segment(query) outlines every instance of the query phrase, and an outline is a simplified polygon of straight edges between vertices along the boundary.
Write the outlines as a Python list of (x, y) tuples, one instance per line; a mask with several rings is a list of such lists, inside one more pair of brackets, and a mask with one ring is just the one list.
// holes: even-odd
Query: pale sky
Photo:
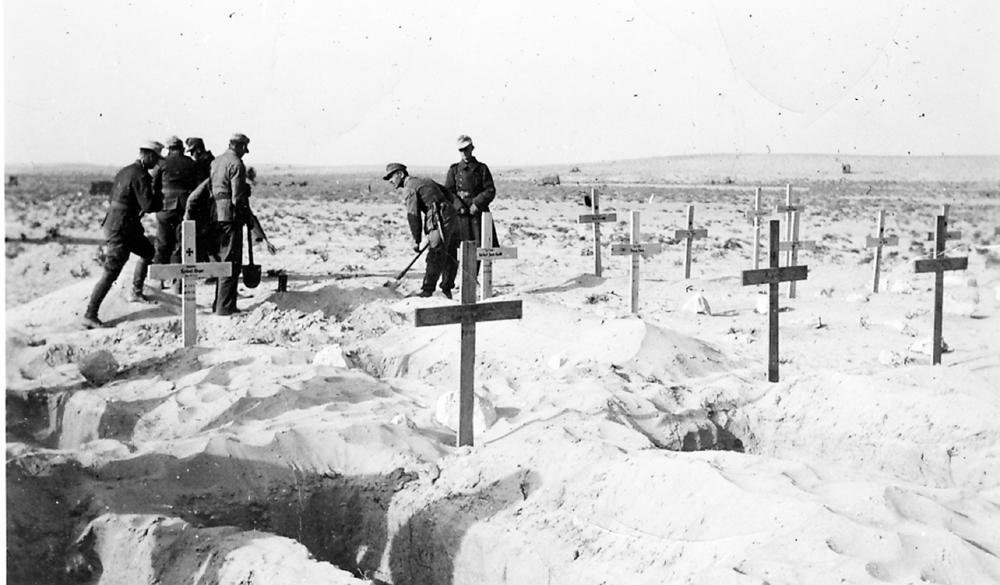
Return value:
[(457, 159), (456, 136), (472, 135), (479, 158), (492, 165), (530, 165), (717, 153), (819, 153), (913, 155), (1000, 154), (1000, 6), (996, 0), (802, 0), (724, 1), (720, 0), (572, 2), (565, 0), (335, 2), (314, 0), (191, 2), (4, 0), (4, 158), (6, 164), (78, 162), (122, 166), (134, 160), (141, 140), (199, 136), (219, 155), (233, 131), (251, 137), (248, 164), (381, 165), (394, 160), (410, 165), (446, 166)]

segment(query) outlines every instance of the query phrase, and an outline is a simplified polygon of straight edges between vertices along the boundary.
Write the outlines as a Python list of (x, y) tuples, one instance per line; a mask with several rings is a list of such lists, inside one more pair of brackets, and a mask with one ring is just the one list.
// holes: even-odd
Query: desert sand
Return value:
[[(123, 300), (131, 262), (100, 310), (109, 328), (87, 331), (77, 324), (100, 269), (94, 260), (106, 198), (87, 195), (90, 180), (107, 179), (106, 171), (19, 170), (19, 186), (6, 189), (7, 582), (15, 583), (390, 583), (394, 584), (617, 583), (791, 584), (890, 583), (987, 584), (1000, 579), (1000, 158), (777, 157), (719, 156), (496, 170), (499, 196), (492, 207), (501, 244), (518, 248), (518, 259), (493, 263), (495, 298), (523, 301), (523, 319), (477, 325), (475, 446), (455, 446), (459, 327), (414, 327), (414, 309), (455, 304), (443, 297), (404, 298), (419, 288), (423, 259), (394, 287), (383, 286), (412, 258), (402, 205), (377, 172), (279, 169), (261, 166), (252, 202), (279, 253), (254, 252), (268, 276), (255, 289), (240, 288), (241, 315), (220, 318), (209, 312), (214, 288), (198, 284), (199, 344), (182, 348), (179, 298), (148, 283), (157, 305), (135, 305)], [(767, 382), (768, 317), (756, 310), (767, 287), (741, 285), (741, 271), (752, 268), (752, 228), (743, 217), (760, 185), (767, 208), (783, 202), (787, 183), (805, 206), (799, 238), (816, 242), (816, 251), (798, 253), (809, 274), (792, 299), (781, 285), (780, 382)], [(949, 205), (949, 228), (963, 235), (947, 243), (947, 255), (968, 257), (968, 268), (945, 277), (943, 364), (930, 365), (934, 276), (913, 271), (942, 205)], [(663, 252), (640, 259), (639, 312), (630, 312), (629, 259), (610, 255), (610, 245), (627, 241), (631, 211), (641, 212), (642, 242), (663, 243)], [(576, 223), (592, 188), (619, 222), (603, 225), (602, 277), (595, 276), (590, 226)], [(864, 247), (880, 208), (900, 245), (885, 249), (879, 293), (872, 293), (873, 250)], [(694, 242), (691, 279), (684, 279), (684, 244), (672, 236), (685, 226), (688, 204), (709, 237)], [(79, 372), (86, 357), (103, 349), (118, 363), (111, 379), (95, 386)], [(538, 187), (532, 179), (558, 171), (562, 185)], [(277, 292), (277, 270), (288, 273), (288, 292)], [(442, 180), (441, 168), (413, 171)]]

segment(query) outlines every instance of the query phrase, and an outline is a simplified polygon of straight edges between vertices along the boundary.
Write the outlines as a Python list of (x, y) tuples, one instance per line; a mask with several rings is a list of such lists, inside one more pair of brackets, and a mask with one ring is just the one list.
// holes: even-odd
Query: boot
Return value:
[(82, 324), (86, 329), (90, 329), (103, 328), (105, 324), (95, 316), (87, 315), (85, 314), (81, 319)]
[(151, 299), (144, 294), (143, 290), (139, 289), (133, 289), (126, 295), (126, 299), (128, 302), (144, 304), (153, 304), (156, 302)]

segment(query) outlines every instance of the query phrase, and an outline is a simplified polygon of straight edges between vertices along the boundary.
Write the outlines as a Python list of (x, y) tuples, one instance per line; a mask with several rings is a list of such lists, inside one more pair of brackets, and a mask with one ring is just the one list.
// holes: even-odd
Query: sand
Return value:
[[(263, 174), (253, 202), (279, 252), (254, 254), (265, 270), (287, 271), (289, 292), (278, 293), (273, 273), (254, 289), (240, 288), (240, 316), (220, 318), (209, 313), (212, 287), (198, 285), (199, 344), (182, 348), (178, 297), (150, 286), (156, 306), (126, 303), (122, 278), (100, 311), (110, 328), (85, 332), (76, 324), (100, 269), (92, 262), (102, 205), (60, 178), (64, 193), (38, 199), (6, 193), (7, 545), (9, 582), (195, 583), (994, 583), (1000, 581), (1000, 272), (1000, 210), (994, 166), (960, 160), (948, 180), (931, 180), (896, 160), (839, 177), (840, 167), (792, 184), (806, 206), (800, 236), (819, 245), (799, 258), (810, 270), (792, 299), (781, 285), (780, 382), (767, 382), (768, 318), (755, 310), (767, 287), (741, 286), (741, 271), (751, 268), (752, 229), (742, 217), (760, 180), (769, 207), (784, 200), (784, 180), (827, 159), (789, 157), (779, 170), (749, 161), (730, 184), (711, 161), (673, 163), (681, 172), (664, 183), (662, 165), (619, 164), (631, 176), (580, 164), (582, 180), (539, 188), (525, 178), (532, 170), (508, 172), (493, 208), (502, 245), (518, 248), (518, 258), (493, 264), (496, 300), (521, 300), (523, 318), (477, 325), (475, 446), (456, 447), (454, 393), (459, 389), (459, 327), (414, 327), (414, 310), (456, 304), (442, 297), (403, 298), (420, 286), (422, 259), (395, 289), (383, 286), (411, 259), (401, 203), (376, 176), (303, 174), (302, 186), (283, 174)], [(930, 365), (934, 276), (913, 274), (912, 260), (927, 256), (925, 237), (943, 203), (962, 239), (948, 242), (948, 255), (969, 257), (969, 268), (946, 279), (943, 364)], [(640, 260), (639, 312), (630, 312), (629, 260), (609, 253), (611, 243), (626, 241), (632, 210), (641, 213), (642, 241), (663, 243), (664, 251)], [(604, 225), (603, 274), (595, 277), (590, 227), (576, 222), (591, 187), (620, 222)], [(900, 236), (900, 246), (886, 249), (879, 293), (872, 293), (873, 252), (863, 246), (880, 208), (889, 212), (888, 232)], [(108, 350), (120, 366), (112, 381), (93, 387), (79, 372), (86, 354)], [(684, 279), (684, 244), (672, 236), (685, 223), (687, 203), (696, 205), (695, 225), (710, 234), (694, 244), (692, 278)], [(49, 180), (50, 175), (21, 176), (22, 193)]]

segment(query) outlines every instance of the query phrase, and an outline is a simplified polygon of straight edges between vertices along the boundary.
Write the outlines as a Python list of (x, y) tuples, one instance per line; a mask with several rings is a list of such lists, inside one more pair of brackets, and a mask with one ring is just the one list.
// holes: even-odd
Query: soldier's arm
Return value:
[(132, 183), (132, 188), (142, 212), (149, 213), (162, 210), (163, 201), (162, 192), (154, 190), (153, 181), (145, 171), (140, 171), (133, 176)]
[(185, 219), (195, 219), (194, 211), (200, 206), (207, 206), (207, 200), (210, 195), (210, 179), (204, 179), (192, 192), (187, 201), (185, 209)]
[(473, 202), (477, 208), (487, 207), (494, 199), (496, 195), (496, 191), (493, 179), (489, 168), (484, 164), (480, 164), (480, 169), (482, 180), (483, 190), (475, 197)]
[(422, 222), (417, 200), (417, 193), (412, 189), (406, 188), (405, 202), (407, 218), (407, 222), (413, 239), (416, 244), (420, 244), (422, 237)]
[(247, 195), (248, 191), (247, 189), (246, 170), (243, 164), (236, 165), (230, 182), (232, 199), (237, 208), (242, 208), (246, 206), (248, 198)]

